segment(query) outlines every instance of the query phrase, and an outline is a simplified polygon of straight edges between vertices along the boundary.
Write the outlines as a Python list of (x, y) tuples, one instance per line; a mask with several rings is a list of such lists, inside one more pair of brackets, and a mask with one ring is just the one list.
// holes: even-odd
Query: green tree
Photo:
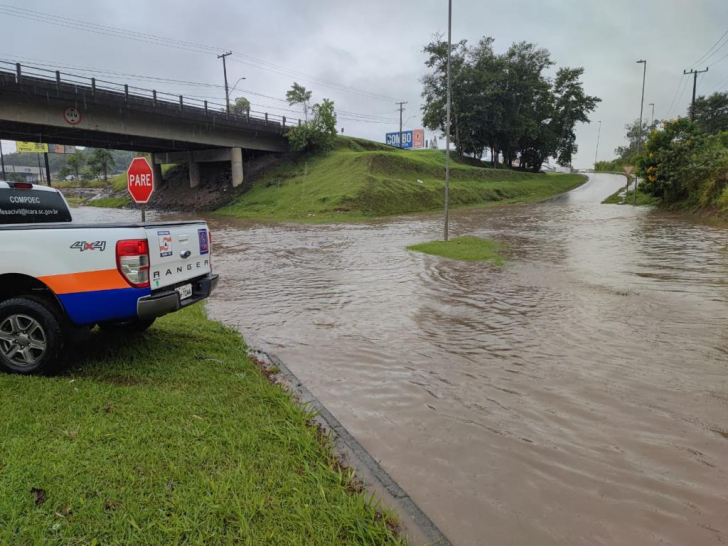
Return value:
[(557, 139), (555, 155), (558, 163), (563, 166), (570, 165), (574, 154), (579, 150), (576, 143), (575, 127), (577, 123), (589, 123), (588, 114), (594, 111), (601, 99), (585, 94), (581, 80), (584, 68), (559, 68), (553, 84), (553, 92), (555, 97), (554, 116), (551, 121), (552, 129)]
[[(625, 125), (627, 142), (627, 146), (618, 146), (614, 151), (623, 164), (634, 164), (637, 159), (638, 148), (640, 149), (639, 143), (640, 135), (640, 127), (639, 120), (636, 120), (632, 123)], [(656, 119), (652, 125), (643, 120), (642, 129), (642, 144), (644, 144), (650, 134), (658, 127), (661, 122)]]
[[(701, 96), (696, 98), (695, 102), (694, 113), (694, 120), (702, 130), (708, 134), (717, 134), (723, 131), (728, 131), (728, 92), (716, 92), (707, 97)], [(693, 110), (692, 104), (689, 110)]]
[[(486, 148), (490, 150), (494, 167), (500, 154), (510, 167), (514, 159), (520, 158), (521, 167), (539, 171), (547, 157), (555, 157), (562, 164), (569, 164), (576, 150), (575, 127), (577, 123), (588, 122), (588, 114), (594, 110), (600, 99), (585, 94), (581, 80), (583, 68), (561, 68), (552, 82), (545, 72), (554, 64), (547, 50), (527, 42), (514, 43), (502, 56), (493, 51), (493, 38), (484, 37), (474, 46), (469, 46), (465, 40), (454, 44), (451, 50), (451, 138), (460, 157), (469, 154), (481, 159)], [(429, 129), (445, 133), (446, 126), (446, 71), (448, 46), (439, 34), (423, 50), (428, 56), (424, 64), (431, 70), (421, 80), (423, 87), (423, 124)]]
[(72, 154), (69, 154), (66, 159), (66, 165), (70, 171), (74, 174), (75, 180), (80, 180), (80, 173), (81, 169), (85, 166), (86, 162), (86, 157), (82, 150), (78, 150)]
[(113, 155), (109, 150), (103, 149), (95, 149), (91, 154), (88, 160), (88, 166), (92, 173), (96, 176), (103, 174), (104, 183), (108, 183), (108, 170), (114, 166), (115, 162)]
[(295, 82), (294, 82), (291, 89), (286, 94), (286, 99), (290, 107), (300, 103), (303, 107), (306, 122), (308, 122), (309, 103), (312, 96), (312, 91), (309, 91), (304, 87)]
[(312, 109), (312, 116), (311, 120), (299, 126), (291, 128), (286, 134), (294, 151), (313, 151), (320, 152), (332, 149), (336, 139), (337, 134), (336, 127), (336, 115), (333, 102), (325, 98), (322, 103), (314, 105)]
[(661, 130), (655, 129), (649, 133), (649, 137), (641, 155), (637, 157), (637, 174), (644, 180), (643, 187), (644, 191), (669, 203), (681, 200), (687, 197), (706, 176), (709, 163), (705, 161), (706, 137), (697, 124), (686, 118), (678, 118), (677, 120), (664, 122)]
[(239, 115), (245, 115), (250, 109), (250, 103), (248, 99), (244, 97), (238, 97), (231, 105), (231, 110), (234, 114)]

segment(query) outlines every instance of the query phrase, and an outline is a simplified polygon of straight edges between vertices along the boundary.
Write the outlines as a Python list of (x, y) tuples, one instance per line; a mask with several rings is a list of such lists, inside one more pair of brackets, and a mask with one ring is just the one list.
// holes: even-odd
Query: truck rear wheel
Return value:
[(0, 302), (0, 370), (8, 372), (28, 375), (48, 372), (58, 363), (65, 342), (61, 321), (55, 311), (43, 300), (30, 297), (17, 297)]

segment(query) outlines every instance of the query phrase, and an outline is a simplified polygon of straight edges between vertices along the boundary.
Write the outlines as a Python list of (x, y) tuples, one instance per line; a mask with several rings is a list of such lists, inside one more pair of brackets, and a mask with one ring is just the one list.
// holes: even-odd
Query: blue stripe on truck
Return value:
[(150, 288), (128, 288), (124, 289), (117, 289), (87, 292), (80, 292), (57, 295), (72, 322), (77, 325), (87, 325), (110, 320), (135, 318), (137, 314), (137, 300), (152, 293)]

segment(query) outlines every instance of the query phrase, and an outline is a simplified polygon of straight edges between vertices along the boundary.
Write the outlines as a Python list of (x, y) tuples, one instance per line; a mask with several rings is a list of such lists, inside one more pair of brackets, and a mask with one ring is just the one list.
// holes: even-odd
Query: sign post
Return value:
[[(627, 184), (625, 194), (625, 200), (626, 198), (626, 190), (627, 192), (629, 188), (630, 180), (631, 176), (635, 168), (635, 165), (623, 165), (623, 170), (627, 178)], [(636, 193), (636, 177), (635, 179), (635, 195)]]
[(145, 157), (135, 157), (132, 161), (127, 171), (127, 188), (132, 198), (137, 204), (141, 205), (141, 214), (142, 222), (146, 222), (145, 213), (145, 206), (154, 190), (153, 170)]

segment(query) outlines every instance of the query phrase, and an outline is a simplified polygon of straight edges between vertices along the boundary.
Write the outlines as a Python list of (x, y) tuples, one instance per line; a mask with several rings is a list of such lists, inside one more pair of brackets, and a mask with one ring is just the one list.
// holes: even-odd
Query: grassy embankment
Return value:
[(502, 266), (505, 262), (502, 252), (505, 247), (502, 243), (470, 236), (466, 236), (449, 240), (448, 242), (440, 241), (435, 241), (418, 244), (407, 247), (407, 250), (421, 252), (427, 254), (439, 256), (451, 259), (469, 261), (487, 261), (492, 263), (497, 266)]
[(274, 384), (247, 358), (245, 344), (237, 333), (205, 318), (203, 308), (198, 305), (161, 319), (153, 328), (130, 343), (128, 338), (93, 332), (89, 341), (75, 350), (71, 369), (55, 377), (0, 376), (0, 399), (4, 408), (0, 438), (0, 544), (149, 544), (400, 544), (392, 530), (394, 517), (376, 506), (332, 455), (329, 444), (310, 423), (311, 415)]
[[(444, 151), (432, 150), (406, 151), (359, 139), (340, 137), (336, 149), (324, 155), (288, 160), (253, 183), (253, 187), (231, 204), (218, 210), (218, 214), (242, 218), (278, 220), (314, 221), (351, 220), (440, 209), (443, 204), (444, 170)], [(551, 175), (527, 173), (503, 169), (493, 169), (453, 162), (451, 168), (451, 204), (456, 207), (488, 204), (536, 201), (571, 190), (585, 181), (582, 175)]]

